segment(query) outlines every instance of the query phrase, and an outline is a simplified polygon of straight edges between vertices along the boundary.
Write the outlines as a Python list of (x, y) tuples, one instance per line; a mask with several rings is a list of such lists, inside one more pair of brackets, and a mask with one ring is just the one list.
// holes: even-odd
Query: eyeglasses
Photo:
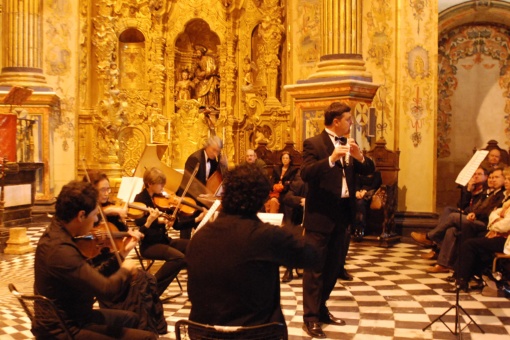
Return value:
[(98, 190), (102, 193), (111, 193), (112, 190), (111, 187), (106, 187), (108, 188), (102, 188)]

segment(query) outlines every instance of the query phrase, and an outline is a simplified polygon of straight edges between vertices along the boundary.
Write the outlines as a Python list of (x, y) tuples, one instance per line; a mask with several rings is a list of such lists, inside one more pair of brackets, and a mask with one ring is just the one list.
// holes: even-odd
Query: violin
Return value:
[(194, 214), (196, 210), (204, 211), (204, 208), (197, 205), (193, 199), (189, 197), (183, 197), (181, 202), (181, 197), (173, 194), (166, 196), (154, 196), (153, 199), (155, 205), (161, 210), (166, 210), (177, 207), (180, 202), (180, 212), (188, 216), (190, 216)]
[[(128, 216), (131, 218), (138, 219), (142, 217), (144, 212), (150, 213), (149, 209), (144, 203), (140, 202), (132, 202), (128, 204)], [(159, 217), (162, 217), (168, 220), (172, 220), (172, 216), (167, 214), (163, 212), (160, 212)]]
[(106, 247), (112, 249), (112, 245), (106, 228), (110, 229), (117, 251), (124, 251), (124, 245), (123, 238), (132, 236), (127, 232), (119, 232), (116, 226), (109, 222), (101, 222), (98, 226), (93, 228), (89, 234), (78, 236), (73, 238), (78, 248), (85, 257), (89, 258), (93, 258), (100, 254), (102, 249)]

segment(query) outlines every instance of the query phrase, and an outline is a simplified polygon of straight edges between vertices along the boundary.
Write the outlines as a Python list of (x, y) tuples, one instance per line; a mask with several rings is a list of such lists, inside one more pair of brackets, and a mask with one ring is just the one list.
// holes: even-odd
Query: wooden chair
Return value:
[[(489, 151), (493, 149), (497, 149), (499, 150), (501, 155), (500, 162), (504, 163), (506, 165), (510, 165), (510, 157), (508, 151), (499, 147), (498, 142), (495, 140), (489, 140), (486, 147), (482, 150), (486, 150)], [(473, 149), (473, 153), (477, 152), (477, 148), (476, 147)]]
[(186, 339), (193, 340), (207, 340), (211, 339), (220, 340), (232, 339), (255, 340), (284, 340), (288, 339), (287, 329), (286, 325), (279, 323), (270, 323), (262, 325), (245, 327), (237, 326), (217, 326), (201, 324), (188, 320), (180, 320), (176, 322), (175, 326), (176, 340)]
[(26, 295), (19, 293), (15, 286), (11, 282), (8, 286), (10, 291), (20, 304), (29, 318), (34, 324), (34, 321), (41, 324), (53, 324), (57, 323), (58, 327), (63, 331), (67, 339), (74, 339), (64, 320), (53, 302), (49, 299), (40, 295)]
[(268, 177), (271, 178), (273, 173), (273, 167), (278, 164), (281, 164), (280, 161), (281, 154), (284, 152), (288, 152), (292, 159), (292, 164), (297, 167), (300, 167), (302, 160), (302, 156), (301, 152), (296, 149), (294, 141), (287, 141), (283, 149), (279, 150), (272, 150), (268, 149), (267, 141), (260, 141), (255, 151), (258, 158), (263, 160), (266, 164), (266, 169)]
[(510, 255), (504, 253), (500, 253), (498, 252), (494, 254), (494, 256), (492, 268), (492, 273), (496, 273), (498, 271), (497, 268), (497, 262), (502, 259), (510, 259)]
[(395, 213), (397, 209), (398, 201), (398, 184), (399, 160), (400, 150), (392, 151), (386, 148), (386, 142), (383, 137), (375, 143), (375, 147), (369, 151), (363, 150), (365, 157), (369, 157), (374, 161), (377, 170), (381, 173), (382, 181), (381, 187), (385, 190), (386, 194), (385, 204), (380, 211), (367, 211), (367, 227), (374, 227), (374, 229), (380, 228), (381, 232), (379, 236), (370, 237), (370, 235), (366, 236), (363, 240), (373, 241), (380, 246), (388, 247), (399, 241), (400, 239), (395, 230)]

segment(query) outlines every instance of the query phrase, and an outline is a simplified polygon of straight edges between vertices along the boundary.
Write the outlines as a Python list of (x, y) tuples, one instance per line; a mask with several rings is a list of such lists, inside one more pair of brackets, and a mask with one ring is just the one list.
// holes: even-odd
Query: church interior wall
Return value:
[[(179, 169), (190, 151), (198, 149), (210, 131), (208, 125), (199, 114), (198, 106), (178, 107), (176, 97), (176, 83), (182, 79), (182, 67), (189, 67), (195, 45), (212, 40), (189, 35), (183, 38), (191, 22), (202, 22), (217, 38), (217, 43), (207, 49), (219, 64), (220, 92), (218, 106), (219, 112), (215, 119), (217, 133), (226, 140), (226, 150), (231, 164), (243, 161), (245, 149), (256, 146), (257, 141), (268, 141), (270, 147), (279, 148), (288, 140), (295, 140), (295, 120), (292, 99), (282, 89), (284, 85), (306, 78), (314, 71), (320, 56), (320, 0), (288, 0), (281, 4), (273, 0), (216, 2), (211, 6), (209, 1), (201, 0), (138, 4), (108, 0), (82, 1), (78, 3), (62, 1), (44, 2), (44, 72), (49, 84), (60, 99), (61, 112), (51, 118), (54, 137), (52, 143), (52, 167), (55, 193), (69, 180), (80, 176), (80, 162), (84, 157), (91, 167), (102, 169), (117, 177), (128, 173), (142, 149), (130, 148), (133, 143), (141, 145), (153, 141), (169, 144), (169, 151), (163, 161)], [(457, 8), (438, 23), (437, 4), (428, 1), (422, 8), (418, 2), (363, 0), (363, 58), (379, 89), (372, 103), (377, 115), (376, 137), (361, 136), (362, 145), (368, 148), (383, 136), (389, 148), (401, 150), (399, 184), (399, 211), (433, 212), (437, 204), (450, 202), (455, 196), (441, 190), (462, 165), (473, 146), (482, 147), (491, 132), (493, 120), (484, 118), (491, 112), (499, 115), (500, 146), (508, 148), (505, 112), (507, 91), (496, 78), (496, 68), (484, 69), (478, 64), (471, 69), (484, 79), (475, 90), (463, 85), (472, 82), (466, 68), (458, 74), (463, 84), (456, 88), (450, 104), (462, 108), (453, 110), (448, 146), (460, 156), (440, 156), (443, 148), (438, 109), (441, 105), (437, 92), (438, 33), (452, 29), (476, 17), (508, 22), (508, 9), (501, 7), (491, 14), (471, 8)], [(143, 45), (125, 47), (120, 40), (121, 34), (132, 27), (144, 36)], [(478, 135), (470, 139), (463, 125), (466, 114), (478, 123)], [(275, 57), (279, 58), (276, 77), (266, 73), (269, 64), (261, 64), (262, 57)], [(122, 65), (131, 58), (141, 58), (144, 67), (128, 72)], [(462, 109), (466, 95), (472, 100), (480, 98), (479, 106)], [(107, 123), (120, 124), (116, 131), (101, 130)], [(465, 143), (469, 151), (459, 151)]]
[(510, 16), (508, 3), (499, 2), (491, 8), (478, 8), (469, 4), (458, 6), (442, 14), (440, 24), (439, 47), (440, 51), (439, 60), (438, 105), (437, 164), (438, 179), (437, 186), (437, 208), (456, 203), (459, 195), (455, 179), (472, 155), (474, 149), (484, 148), (489, 140), (496, 140), (501, 148), (508, 150), (510, 144), (508, 130), (508, 90), (509, 78), (507, 65)]

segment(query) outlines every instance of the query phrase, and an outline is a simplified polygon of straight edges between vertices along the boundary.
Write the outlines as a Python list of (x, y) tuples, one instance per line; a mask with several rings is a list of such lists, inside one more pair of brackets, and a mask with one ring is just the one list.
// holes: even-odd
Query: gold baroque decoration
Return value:
[(69, 146), (68, 139), (73, 141), (75, 134), (74, 125), (75, 97), (67, 91), (64, 92), (63, 88), (67, 89), (74, 88), (74, 84), (70, 86), (70, 78), (65, 76), (70, 75), (72, 54), (69, 44), (71, 36), (71, 29), (69, 25), (60, 24), (67, 19), (71, 13), (71, 5), (65, 2), (64, 3), (50, 2), (45, 5), (45, 35), (47, 49), (45, 51), (45, 71), (48, 76), (52, 77), (56, 77), (56, 83), (55, 92), (61, 100), (60, 103), (60, 109), (52, 115), (50, 123), (53, 129), (62, 140), (62, 151), (69, 151)]
[(392, 53), (397, 53), (392, 48), (393, 42), (392, 38), (394, 29), (390, 24), (395, 14), (388, 0), (372, 1), (372, 9), (367, 13), (366, 24), (369, 40), (369, 45), (367, 53), (367, 61), (373, 61), (377, 69), (382, 75), (382, 84), (379, 88), (372, 104), (380, 113), (380, 117), (377, 129), (381, 136), (383, 138), (388, 129), (392, 130), (392, 115), (394, 99), (392, 93), (392, 89), (396, 86), (393, 75), (391, 72)]

